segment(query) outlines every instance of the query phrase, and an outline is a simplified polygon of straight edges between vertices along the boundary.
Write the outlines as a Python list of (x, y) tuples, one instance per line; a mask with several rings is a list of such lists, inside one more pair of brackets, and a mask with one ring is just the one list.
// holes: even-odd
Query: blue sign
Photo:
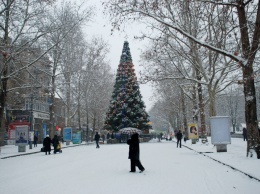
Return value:
[(72, 143), (75, 144), (80, 144), (81, 142), (81, 131), (77, 131), (79, 132), (73, 133), (72, 138)]
[(71, 141), (72, 139), (72, 128), (70, 127), (65, 127), (67, 128), (63, 128), (63, 140), (66, 141)]
[(30, 128), (26, 125), (22, 126), (16, 126), (15, 130), (16, 128), (15, 144), (18, 145), (27, 145), (29, 140), (28, 137), (29, 139), (29, 133), (28, 135), (29, 129)]
[(47, 137), (46, 136), (47, 131), (47, 127), (45, 123), (43, 123), (42, 126), (42, 130), (43, 138)]

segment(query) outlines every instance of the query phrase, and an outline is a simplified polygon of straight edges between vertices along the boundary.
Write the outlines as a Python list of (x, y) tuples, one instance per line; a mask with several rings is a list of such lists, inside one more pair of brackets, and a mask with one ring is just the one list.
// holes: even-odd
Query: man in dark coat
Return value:
[(136, 133), (131, 136), (131, 139), (128, 139), (127, 143), (129, 146), (129, 157), (131, 164), (131, 171), (129, 172), (136, 172), (136, 165), (139, 169), (141, 174), (145, 169), (142, 165), (140, 161), (140, 157), (139, 142), (139, 137), (138, 133)]
[(59, 144), (59, 140), (57, 135), (54, 135), (54, 139), (53, 137), (52, 142), (54, 149), (54, 154), (56, 154), (58, 145)]
[(46, 134), (46, 138), (44, 138), (43, 143), (45, 153), (47, 156), (47, 151), (50, 155), (51, 149), (51, 139), (48, 134), (47, 136)]
[(37, 144), (38, 138), (35, 134), (34, 136), (34, 147), (37, 147)]
[(96, 144), (96, 148), (101, 148), (99, 147), (99, 143), (100, 135), (97, 133), (99, 132), (96, 132), (95, 136), (94, 140), (95, 138)]
[(243, 134), (244, 142), (246, 140), (247, 142), (247, 130), (244, 126), (243, 130)]
[(176, 133), (177, 141), (177, 149), (179, 144), (180, 144), (180, 148), (181, 148), (181, 144), (182, 136), (183, 136), (180, 130), (179, 130), (177, 134)]

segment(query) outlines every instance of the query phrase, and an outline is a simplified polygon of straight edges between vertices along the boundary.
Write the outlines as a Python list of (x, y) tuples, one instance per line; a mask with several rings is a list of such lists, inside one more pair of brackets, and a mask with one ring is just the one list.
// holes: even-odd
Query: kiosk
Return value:
[(230, 117), (226, 116), (216, 116), (214, 117), (210, 117), (211, 136), (211, 142), (216, 146), (217, 150), (217, 152), (227, 152), (227, 144), (231, 144), (230, 125)]

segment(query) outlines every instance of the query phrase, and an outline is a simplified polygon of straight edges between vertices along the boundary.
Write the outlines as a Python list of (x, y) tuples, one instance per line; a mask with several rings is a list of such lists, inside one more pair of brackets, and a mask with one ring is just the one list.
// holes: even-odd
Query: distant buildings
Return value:
[[(30, 49), (28, 48), (19, 54), (10, 62), (9, 69), (10, 73), (15, 73), (15, 75), (10, 77), (7, 82), (7, 97), (5, 109), (6, 109), (6, 126), (9, 135), (9, 139), (13, 138), (9, 130), (13, 130), (13, 125), (29, 125), (30, 128), (38, 138), (40, 142), (45, 136), (49, 129), (51, 124), (50, 121), (49, 107), (51, 103), (50, 94), (49, 92), (51, 76), (51, 62), (47, 57), (42, 57), (38, 60), (37, 59), (41, 54), (41, 50), (37, 49)], [(54, 117), (53, 124), (58, 133), (60, 128), (64, 127), (65, 119), (65, 111), (63, 102), (56, 97), (54, 105)], [(37, 62), (29, 66), (30, 62), (36, 60)], [(21, 71), (20, 68), (28, 66)]]

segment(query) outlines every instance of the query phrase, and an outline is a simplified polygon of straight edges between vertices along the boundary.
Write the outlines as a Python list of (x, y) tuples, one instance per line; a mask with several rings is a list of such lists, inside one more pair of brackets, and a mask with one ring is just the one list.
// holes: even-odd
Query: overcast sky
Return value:
[[(110, 52), (108, 56), (109, 60), (110, 60), (110, 64), (113, 70), (116, 71), (119, 64), (119, 62), (122, 51), (124, 40), (128, 40), (130, 49), (136, 74), (138, 79), (140, 78), (140, 71), (142, 71), (142, 67), (140, 67), (140, 59), (141, 49), (144, 49), (144, 43), (134, 39), (134, 36), (139, 34), (141, 28), (140, 25), (132, 25), (123, 31), (120, 32), (116, 31), (111, 35), (111, 30), (112, 28), (107, 17), (106, 19), (102, 12), (103, 8), (100, 0), (88, 0), (88, 5), (96, 5), (96, 15), (93, 20), (94, 21), (88, 25), (85, 32), (89, 38), (94, 35), (97, 36), (102, 36), (104, 40), (110, 44)], [(145, 102), (147, 112), (152, 106), (152, 87), (147, 84), (140, 85), (141, 93), (143, 97), (143, 101)]]

